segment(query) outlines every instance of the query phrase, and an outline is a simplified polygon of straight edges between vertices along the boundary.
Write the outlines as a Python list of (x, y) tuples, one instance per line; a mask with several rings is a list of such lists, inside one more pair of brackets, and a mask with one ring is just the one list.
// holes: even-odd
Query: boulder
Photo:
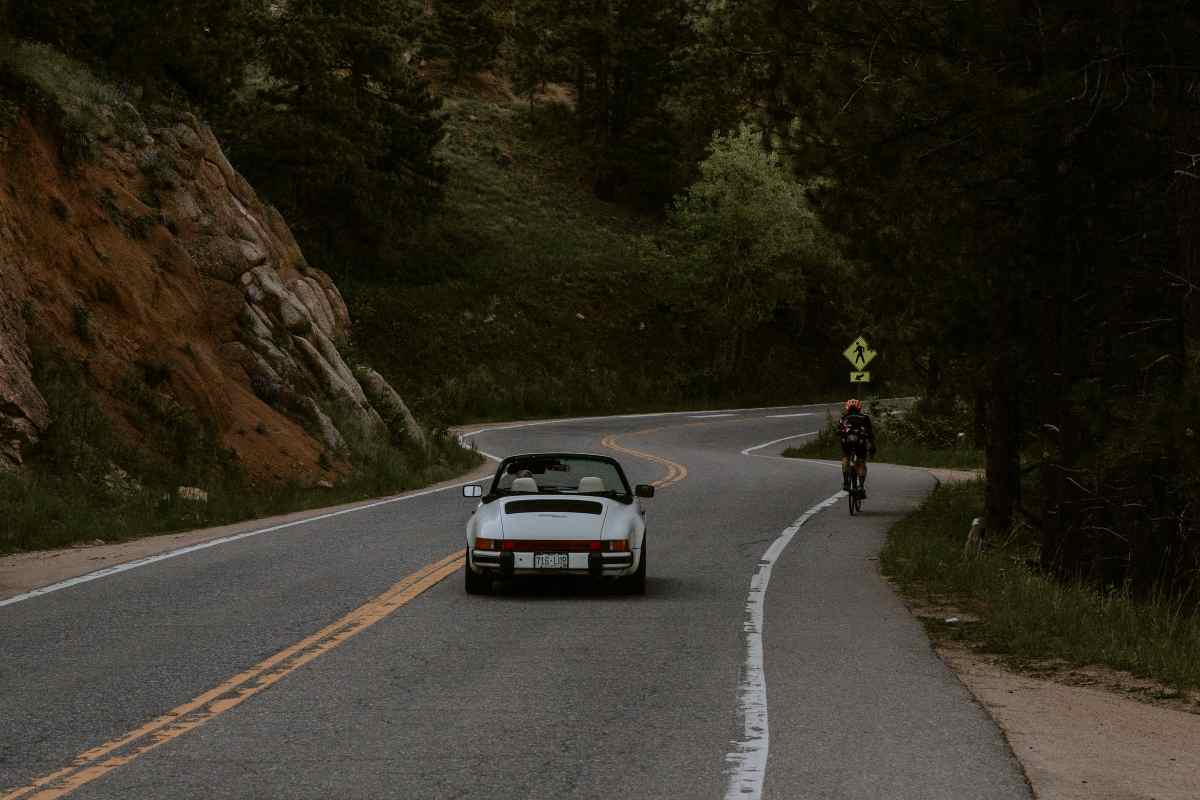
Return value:
[(341, 453), (348, 450), (345, 440), (341, 433), (328, 415), (324, 412), (313, 398), (306, 396), (296, 396), (291, 399), (289, 405), (303, 420), (306, 424), (306, 428), (317, 437), (327, 451), (335, 453)]
[(395, 433), (403, 435), (423, 448), (427, 448), (429, 444), (426, 434), (398, 392), (375, 370), (365, 366), (355, 368), (355, 376), (370, 401), (378, 411), (389, 428)]
[(40, 434), (50, 424), (50, 413), (46, 402), (33, 380), (31, 356), (27, 339), (27, 324), (24, 318), (24, 309), (33, 307), (26, 298), (19, 298), (15, 291), (25, 283), (10, 264), (4, 260), (5, 238), (11, 236), (12, 230), (4, 224), (4, 204), (0, 204), (0, 469), (11, 469), (22, 465), (27, 448), (37, 442)]

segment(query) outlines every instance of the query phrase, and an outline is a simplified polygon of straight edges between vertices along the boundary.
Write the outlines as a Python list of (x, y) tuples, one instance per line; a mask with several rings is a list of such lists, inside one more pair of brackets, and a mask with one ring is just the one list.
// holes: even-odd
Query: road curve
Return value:
[(235, 540), (0, 607), (0, 800), (20, 798), (658, 798), (1029, 798), (1026, 783), (998, 729), (934, 654), (920, 628), (878, 574), (875, 558), (887, 528), (916, 505), (934, 484), (922, 471), (874, 466), (864, 515), (851, 519), (836, 495), (841, 476), (827, 465), (775, 458), (789, 442), (822, 427), (824, 408), (801, 407), (714, 414), (676, 414), (582, 420), (486, 430), (469, 438), (491, 455), (544, 449), (602, 451), (618, 455), (633, 479), (663, 487), (649, 505), (648, 595), (628, 598), (569, 581), (516, 582), (491, 597), (468, 597), (461, 587), (462, 527), (471, 505), (453, 489)]

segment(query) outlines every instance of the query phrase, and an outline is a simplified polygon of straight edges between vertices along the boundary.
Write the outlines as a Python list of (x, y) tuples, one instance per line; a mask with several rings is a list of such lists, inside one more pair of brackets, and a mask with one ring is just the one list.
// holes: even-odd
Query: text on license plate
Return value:
[(569, 562), (567, 553), (534, 553), (534, 569), (564, 569), (568, 568)]

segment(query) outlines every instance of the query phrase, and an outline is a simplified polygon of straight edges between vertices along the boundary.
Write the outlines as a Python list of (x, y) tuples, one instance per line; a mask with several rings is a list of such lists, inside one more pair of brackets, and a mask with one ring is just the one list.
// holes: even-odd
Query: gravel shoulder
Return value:
[(999, 724), (1027, 775), (1037, 797), (1043, 800), (1195, 800), (1200, 794), (1200, 715), (1137, 700), (1104, 686), (1078, 686), (1012, 672), (990, 658), (960, 648), (940, 647), (937, 651)]

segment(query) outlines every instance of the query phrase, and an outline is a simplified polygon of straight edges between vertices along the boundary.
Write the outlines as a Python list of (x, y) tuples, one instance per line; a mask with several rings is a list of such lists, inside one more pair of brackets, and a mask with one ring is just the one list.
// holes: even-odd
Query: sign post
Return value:
[(874, 358), (879, 354), (871, 349), (864, 336), (860, 336), (842, 353), (855, 369), (850, 374), (850, 382), (854, 384), (871, 383), (871, 373), (865, 370)]

